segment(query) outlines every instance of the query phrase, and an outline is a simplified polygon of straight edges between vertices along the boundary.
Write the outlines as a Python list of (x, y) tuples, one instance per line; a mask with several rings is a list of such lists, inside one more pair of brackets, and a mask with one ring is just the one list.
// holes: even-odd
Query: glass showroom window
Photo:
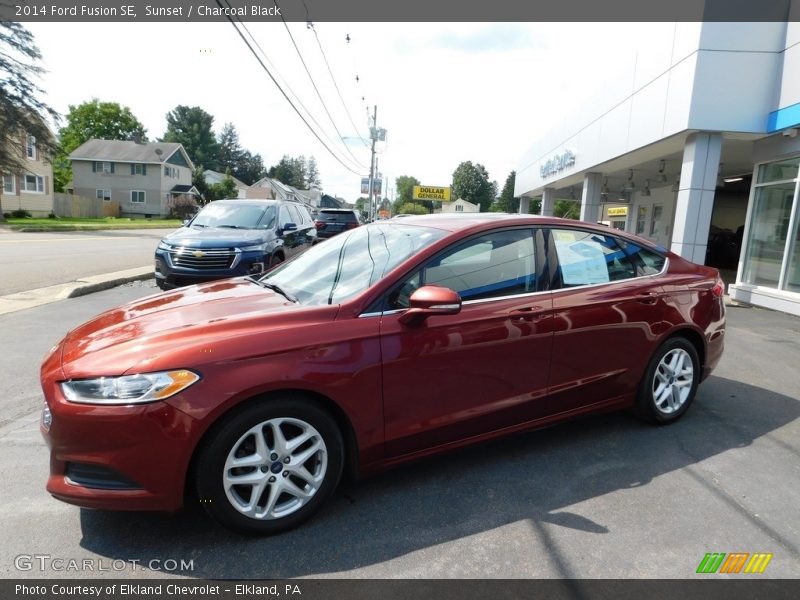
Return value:
[(759, 166), (754, 192), (742, 279), (743, 283), (800, 292), (800, 246), (797, 242), (798, 236), (797, 205), (798, 169), (800, 165), (800, 157), (766, 164)]

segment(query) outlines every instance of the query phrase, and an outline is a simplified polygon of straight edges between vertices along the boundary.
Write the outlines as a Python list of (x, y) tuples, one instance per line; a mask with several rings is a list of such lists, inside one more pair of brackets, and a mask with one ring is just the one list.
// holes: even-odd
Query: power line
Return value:
[[(333, 127), (340, 139), (345, 149), (359, 166), (366, 169), (367, 167), (361, 163), (357, 157), (352, 153), (346, 143), (333, 118), (313, 78), (298, 46), (282, 14), (281, 19), (299, 58), (324, 109)], [(280, 7), (276, 0), (273, 0), (273, 4), (280, 10)]]
[(330, 66), (318, 35), (315, 28), (311, 27), (324, 60), (326, 66), (338, 95), (341, 102), (345, 110), (349, 120), (359, 138), (366, 147), (369, 147), (369, 144), (365, 138), (358, 133), (358, 128), (355, 124), (344, 100)]
[[(316, 131), (309, 123), (297, 107), (278, 82), (273, 74), (258, 55), (253, 47), (238, 27), (231, 16), (227, 14), (227, 18), (245, 44), (275, 85), (311, 132), (329, 153), (345, 168), (349, 171), (357, 175), (362, 176), (363, 172), (356, 171), (352, 167), (347, 165), (325, 142)], [(295, 96), (298, 102), (308, 114), (309, 118), (316, 124), (318, 128), (324, 132), (324, 130), (314, 118), (310, 111), (303, 105), (296, 93), (293, 92), (287, 82), (286, 86)], [(253, 36), (249, 31), (244, 23), (240, 21), (241, 26), (248, 34), (268, 62), (270, 62), (263, 50)], [(220, 8), (225, 8), (220, 0), (215, 0), (217, 4)], [(230, 4), (226, 2), (230, 9)]]

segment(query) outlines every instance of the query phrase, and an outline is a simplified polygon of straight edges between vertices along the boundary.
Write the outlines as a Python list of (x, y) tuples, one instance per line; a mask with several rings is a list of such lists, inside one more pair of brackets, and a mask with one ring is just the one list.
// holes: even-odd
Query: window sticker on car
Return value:
[(609, 282), (609, 275), (604, 252), (598, 244), (587, 241), (580, 241), (576, 242), (556, 239), (555, 241), (562, 273), (562, 278), (565, 285), (582, 285)]

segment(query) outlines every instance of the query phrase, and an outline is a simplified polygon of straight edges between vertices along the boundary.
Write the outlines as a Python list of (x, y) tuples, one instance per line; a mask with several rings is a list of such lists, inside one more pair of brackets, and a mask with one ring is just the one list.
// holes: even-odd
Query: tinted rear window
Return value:
[(357, 220), (353, 212), (332, 212), (320, 211), (317, 218), (318, 220), (328, 222), (356, 222)]

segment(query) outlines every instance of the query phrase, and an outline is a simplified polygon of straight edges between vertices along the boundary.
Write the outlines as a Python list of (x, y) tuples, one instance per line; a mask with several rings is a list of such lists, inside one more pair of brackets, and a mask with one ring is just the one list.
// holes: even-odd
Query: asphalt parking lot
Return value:
[[(0, 403), (0, 462), (6, 483), (0, 489), (0, 505), (5, 541), (0, 548), (0, 577), (49, 577), (330, 578), (692, 578), (700, 562), (706, 552), (768, 552), (774, 555), (761, 578), (784, 578), (800, 576), (800, 323), (798, 318), (755, 308), (729, 307), (726, 354), (714, 375), (700, 387), (695, 404), (681, 422), (662, 428), (645, 425), (626, 413), (600, 415), (423, 461), (356, 483), (345, 483), (318, 516), (301, 528), (272, 538), (245, 538), (217, 527), (195, 506), (178, 515), (95, 512), (53, 501), (44, 490), (49, 456), (37, 428), (41, 399), (37, 367), (46, 350), (70, 328), (110, 306), (156, 291), (150, 282), (139, 283), (1, 316), (0, 375), (5, 383)], [(29, 570), (20, 570), (19, 555), (94, 561), (95, 566), (123, 565), (100, 572), (57, 570), (34, 561)], [(147, 566), (168, 564), (191, 561), (191, 568), (157, 571)]]

